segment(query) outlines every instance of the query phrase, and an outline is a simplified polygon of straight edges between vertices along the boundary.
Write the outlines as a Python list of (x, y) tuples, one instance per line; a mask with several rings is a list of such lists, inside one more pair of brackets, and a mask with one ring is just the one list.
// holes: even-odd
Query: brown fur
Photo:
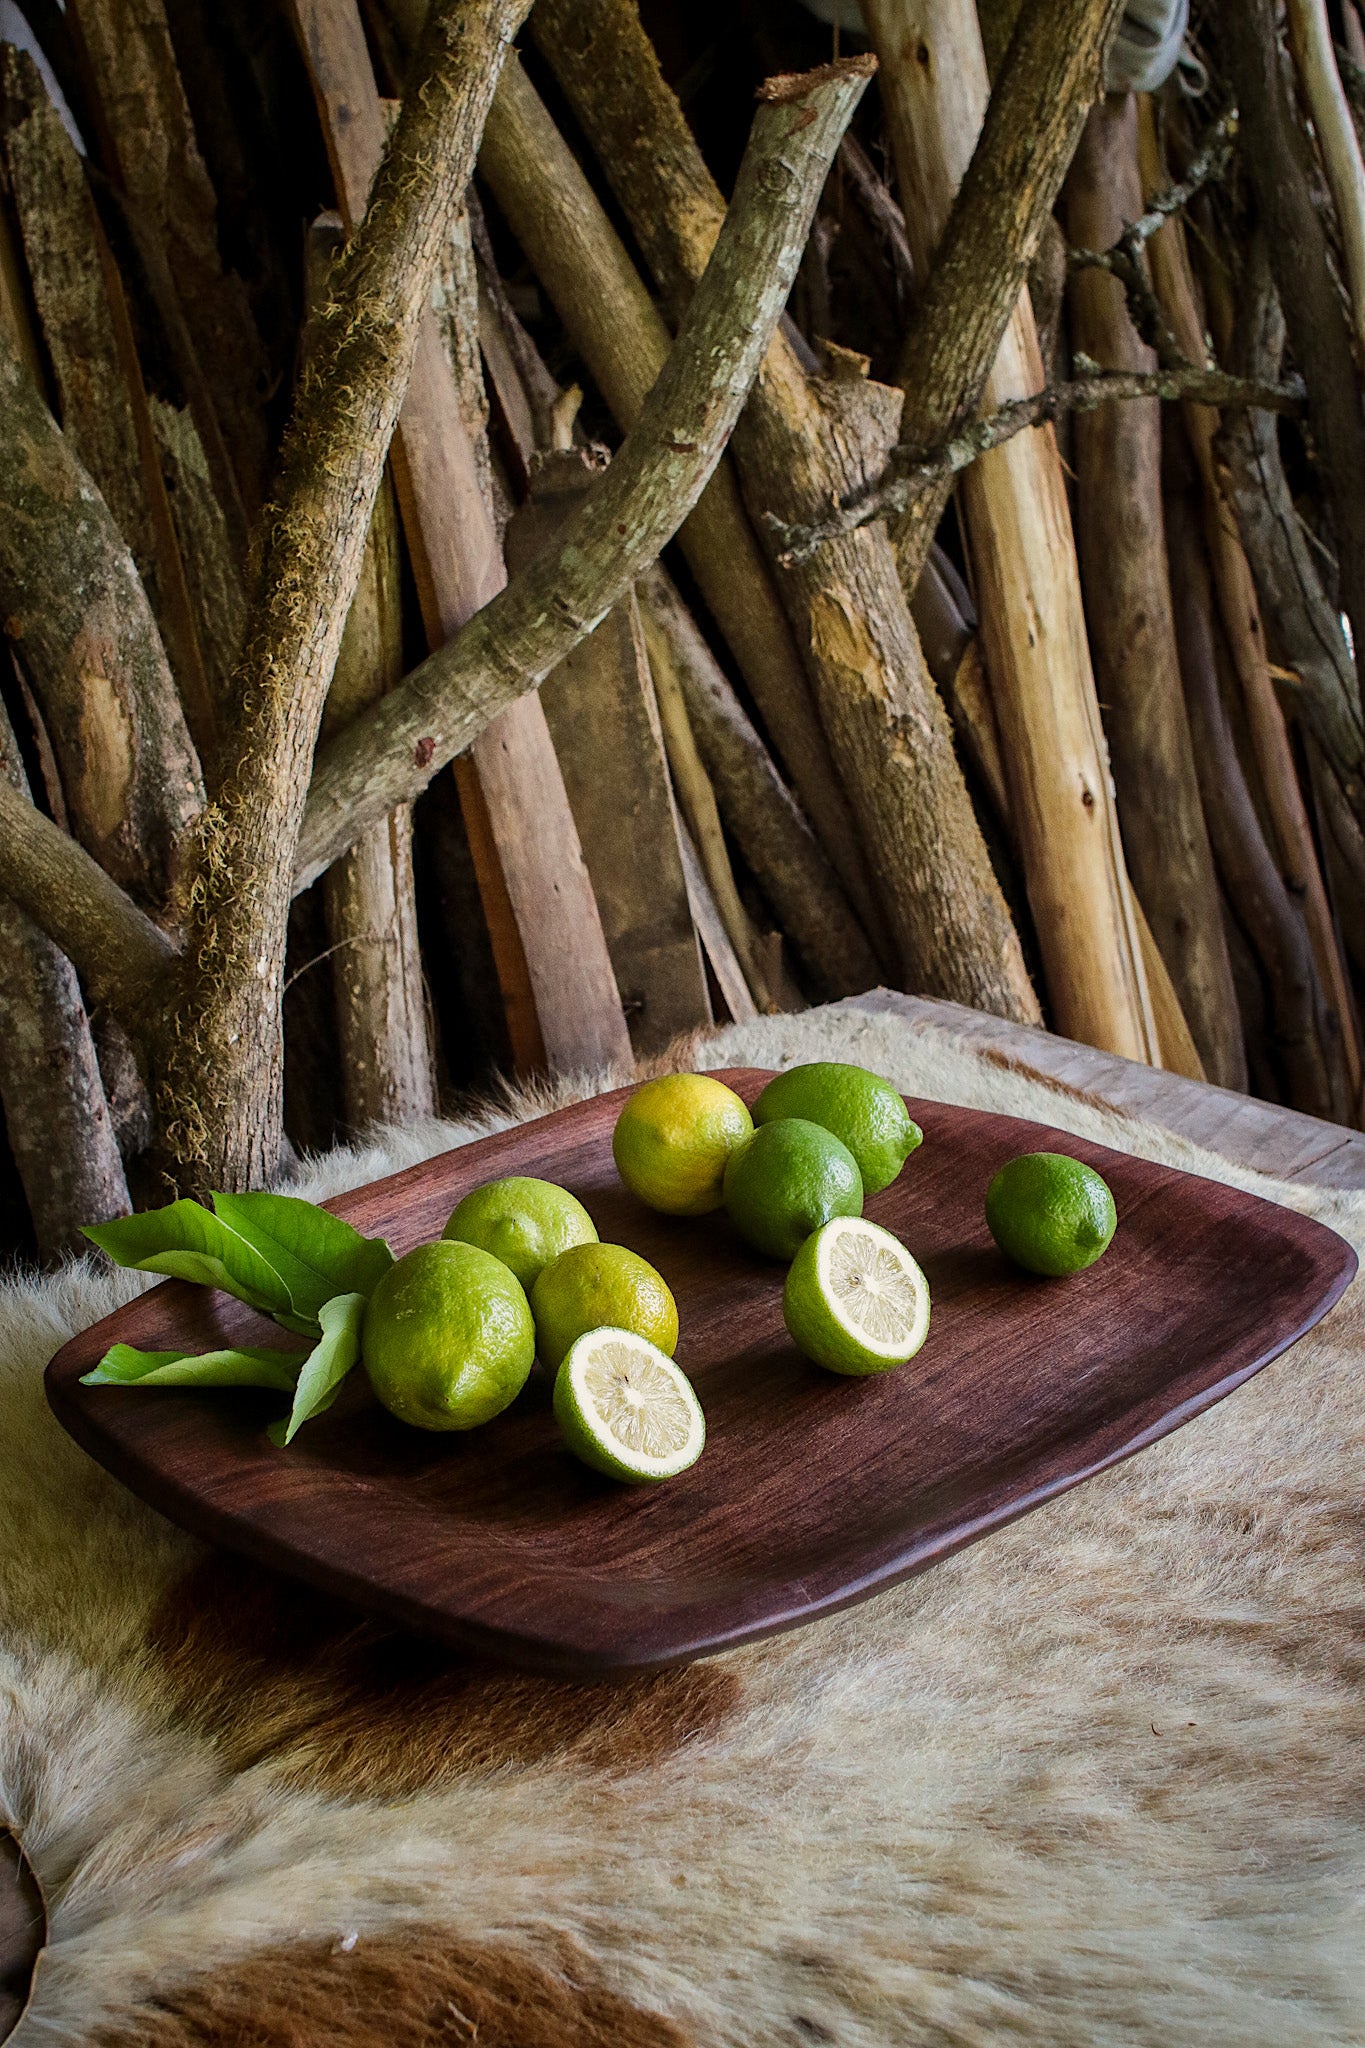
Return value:
[(659, 1761), (693, 1738), (716, 1729), (739, 1703), (739, 1680), (732, 1670), (704, 1664), (594, 1686), (540, 1679), (471, 1664), (429, 1642), (357, 1619), (353, 1609), (224, 1554), (208, 1558), (168, 1592), (153, 1616), (148, 1646), (163, 1672), (178, 1719), (215, 1742), (234, 1771), (271, 1757), (284, 1783), (359, 1798), (399, 1798), (438, 1788), (471, 1771), (520, 1770), (569, 1757), (585, 1768), (620, 1772)]
[(349, 1952), (337, 1944), (262, 1951), (235, 1966), (201, 1977), (130, 2013), (124, 2023), (94, 2035), (91, 2048), (321, 2048), (543, 2048), (688, 2048), (688, 2038), (672, 2021), (626, 2002), (601, 1984), (588, 1957), (563, 1942), (555, 1973), (515, 1948), (462, 1943), (439, 1929), (421, 1929), (359, 1939)]

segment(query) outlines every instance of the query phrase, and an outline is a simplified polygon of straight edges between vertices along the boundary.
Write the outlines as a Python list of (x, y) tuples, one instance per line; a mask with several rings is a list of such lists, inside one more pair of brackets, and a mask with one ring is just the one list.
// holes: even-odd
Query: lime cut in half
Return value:
[(663, 1481), (695, 1464), (705, 1444), (705, 1423), (699, 1400), (686, 1376), (661, 1349), (633, 1332), (605, 1326), (582, 1335), (571, 1347), (557, 1371), (553, 1407), (570, 1449), (589, 1466), (614, 1478), (634, 1483)]
[(829, 1370), (859, 1376), (888, 1371), (908, 1361), (922, 1348), (930, 1324), (930, 1292), (924, 1273), (906, 1247), (889, 1231), (861, 1217), (837, 1217), (804, 1242), (789, 1271), (783, 1298), (784, 1317), (791, 1335), (802, 1353)]

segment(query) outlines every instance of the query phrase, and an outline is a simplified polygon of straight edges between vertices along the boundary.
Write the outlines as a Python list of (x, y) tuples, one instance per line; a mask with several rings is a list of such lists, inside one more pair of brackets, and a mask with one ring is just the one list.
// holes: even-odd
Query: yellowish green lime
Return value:
[(648, 1081), (634, 1092), (619, 1114), (613, 1137), (613, 1156), (623, 1182), (642, 1201), (663, 1213), (691, 1216), (707, 1213), (723, 1204), (725, 1167), (736, 1146), (752, 1132), (753, 1124), (748, 1108), (737, 1094), (720, 1082), (700, 1074), (679, 1074)]
[(911, 1359), (924, 1343), (930, 1324), (930, 1295), (927, 1280), (911, 1253), (891, 1232), (863, 1218), (841, 1217), (826, 1224), (801, 1246), (790, 1267), (784, 1288), (783, 1313), (790, 1335), (804, 1355), (833, 1372), (861, 1376), (889, 1371)]
[(882, 1078), (857, 1065), (835, 1062), (814, 1062), (778, 1074), (763, 1090), (752, 1109), (756, 1126), (791, 1117), (806, 1119), (834, 1133), (847, 1147), (858, 1163), (865, 1197), (881, 1191), (897, 1178), (907, 1158), (922, 1142), (922, 1131), (910, 1116), (898, 1091)]
[(395, 1263), (378, 1282), (368, 1302), (362, 1333), (362, 1357), (377, 1398), (403, 1421), (429, 1430), (464, 1430), (485, 1423), (509, 1405), (524, 1384), (534, 1359), (535, 1331), (524, 1289), (503, 1263), (485, 1251), (463, 1243), (443, 1240), (416, 1248)]
[(583, 1205), (564, 1188), (544, 1180), (525, 1176), (508, 1176), (473, 1189), (460, 1201), (446, 1225), (442, 1236), (476, 1246), (504, 1262), (528, 1292), (545, 1266), (574, 1245), (597, 1242), (597, 1230)]
[(531, 1293), (538, 1352), (544, 1364), (555, 1370), (575, 1342), (589, 1332), (606, 1326), (636, 1333), (671, 1357), (678, 1340), (678, 1315), (673, 1295), (658, 1272), (638, 1254), (618, 1244), (591, 1244), (571, 1248), (543, 1270)]
[(999, 1171), (989, 1185), (985, 1206), (986, 1223), (1001, 1250), (1018, 1265), (1037, 1274), (1057, 1278), (1084, 1270), (1101, 1257), (1113, 1237), (1118, 1219), (1111, 1191), (1099, 1173), (1068, 1155), (1039, 1151), (1017, 1157)]
[(706, 1443), (703, 1410), (689, 1381), (666, 1353), (633, 1331), (606, 1327), (578, 1337), (557, 1369), (553, 1406), (569, 1448), (590, 1467), (628, 1483), (657, 1482), (677, 1475), (695, 1463)]
[(791, 1260), (807, 1238), (835, 1216), (861, 1215), (863, 1190), (857, 1163), (849, 1149), (831, 1132), (806, 1119), (788, 1118), (761, 1125), (733, 1156), (725, 1176), (725, 1207), (741, 1236), (755, 1249), (778, 1259)]

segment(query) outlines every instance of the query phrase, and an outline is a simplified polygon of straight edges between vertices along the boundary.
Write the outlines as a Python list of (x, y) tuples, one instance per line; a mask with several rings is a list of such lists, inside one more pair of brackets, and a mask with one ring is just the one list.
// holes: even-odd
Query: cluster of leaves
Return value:
[(212, 1195), (212, 1211), (192, 1199), (86, 1228), (85, 1234), (121, 1266), (204, 1284), (229, 1293), (293, 1333), (314, 1339), (311, 1349), (228, 1349), (201, 1353), (141, 1351), (124, 1344), (114, 1345), (82, 1382), (89, 1385), (150, 1386), (249, 1386), (273, 1389), (292, 1396), (290, 1416), (270, 1428), (272, 1441), (287, 1445), (302, 1424), (327, 1410), (360, 1354), (361, 1325), (368, 1296), (394, 1259), (386, 1241), (367, 1237), (325, 1209), (299, 1198), (266, 1193)]

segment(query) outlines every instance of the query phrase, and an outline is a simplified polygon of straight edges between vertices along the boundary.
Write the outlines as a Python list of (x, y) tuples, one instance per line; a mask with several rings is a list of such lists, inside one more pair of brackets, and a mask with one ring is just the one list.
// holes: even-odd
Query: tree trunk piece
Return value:
[[(435, 1113), (437, 1104), (417, 922), (412, 863), (411, 807), (401, 806), (369, 831), (323, 877), (323, 898), (341, 1057), (340, 1090), (346, 1122), (357, 1131), (373, 1124), (406, 1123)], [(335, 729), (398, 682), (404, 670), (398, 514), (387, 478), (377, 497), (360, 578), (347, 620), (323, 720), (323, 734)]]
[(171, 662), (196, 746), (202, 757), (213, 751), (214, 712), (123, 288), (91, 197), (80, 158), (28, 54), (9, 48), (3, 59), (5, 152), (39, 323), (57, 385), (58, 409), (64, 435), (102, 493), (134, 558)]
[[(1114, 403), (1076, 417), (1077, 531), (1090, 639), (1114, 770), (1125, 851), (1134, 884), (1209, 1079), (1227, 1088), (1246, 1089), (1246, 1061), (1215, 876), (1195, 769), (1171, 608), (1162, 498), (1160, 401)], [(1092, 109), (1065, 188), (1067, 231), (1073, 246), (1106, 250), (1144, 210), (1134, 101), (1128, 95), (1112, 97)], [(1156, 360), (1133, 329), (1121, 283), (1096, 269), (1076, 272), (1070, 286), (1072, 344), (1109, 370), (1152, 370)]]
[[(530, 699), (509, 707), (496, 729), (480, 735), (456, 773), (518, 1067), (528, 1072), (548, 1061), (551, 1071), (571, 1071), (630, 1060), (629, 1038), (595, 899), (541, 704)], [(434, 314), (422, 321), (392, 464), (428, 640), (434, 649), (505, 585), (506, 573), (455, 369), (445, 353)], [(383, 119), (355, 0), (295, 0), (344, 217), (352, 224), (359, 218), (383, 145)], [(463, 309), (470, 331), (476, 331), (476, 308)]]
[(160, 638), (131, 556), (95, 486), (74, 455), (4, 335), (0, 335), (0, 466), (6, 502), (0, 524), (0, 613), (40, 706), (59, 766), (73, 833), (113, 878), (159, 907), (172, 892), (183, 840), (202, 803), (201, 772)]
[(806, 976), (819, 995), (833, 999), (877, 985), (879, 966), (824, 852), (705, 639), (664, 572), (657, 565), (640, 582), (642, 620), (654, 679), (671, 673), (683, 697), (693, 733), (728, 830), (799, 958)]
[(1246, 783), (1223, 701), (1219, 672), (1220, 659), (1226, 661), (1204, 545), (1202, 508), (1192, 479), (1181, 481), (1168, 462), (1167, 516), (1173, 605), (1197, 764), (1212, 847), (1228, 901), (1265, 971), (1272, 1016), (1274, 1046), (1283, 1067), (1290, 1104), (1312, 1115), (1331, 1116), (1332, 1093), (1319, 1037), (1320, 996), (1312, 950), (1299, 906), (1290, 898), (1264, 836)]
[[(779, 587), (811, 669), (820, 715), (845, 790), (853, 795), (904, 984), (1034, 1023), (1041, 1014), (956, 761), (946, 715), (926, 670), (885, 533), (870, 527), (828, 545), (817, 563), (779, 569)], [(537, 10), (535, 31), (666, 293), (699, 277), (724, 215), (724, 206), (630, 0), (552, 0)], [(812, 381), (780, 334), (771, 347), (734, 441), (744, 489), (756, 517), (770, 510), (791, 524), (807, 523), (875, 478), (896, 435), (892, 394), (853, 375)]]
[[(586, 179), (520, 65), (506, 70), (495, 100), (480, 156), (480, 171), (623, 431), (630, 430), (669, 351), (669, 331)], [(828, 749), (795, 640), (742, 502), (729, 458), (722, 462), (679, 535), (684, 554), (823, 844), (866, 925), (879, 928), (880, 914), (845, 793), (831, 770)]]
[[(0, 1093), (9, 1143), (23, 1187), (40, 1253), (50, 1259), (88, 1248), (79, 1227), (127, 1213), (132, 1206), (80, 988), (73, 968), (54, 942), (12, 901), (0, 897)], [(0, 774), (25, 802), (30, 796), (13, 730), (0, 707)]]
[[(1159, 1064), (1159, 1047), (1114, 801), (1089, 649), (1065, 483), (1050, 426), (1019, 434), (972, 465), (961, 478), (968, 539), (978, 583), (982, 638), (1004, 750), (1019, 852), (1056, 1026), (1066, 1035), (1134, 1059)], [(930, 273), (988, 107), (990, 89), (973, 0), (868, 0), (867, 17), (881, 62), (880, 85), (896, 158), (901, 200), (918, 268)], [(983, 394), (987, 411), (1041, 389), (1044, 375), (1026, 290), (1016, 299)], [(1001, 192), (998, 202), (1016, 219), (1025, 207), (1026, 195)], [(912, 376), (906, 383), (918, 438), (922, 396)], [(1051, 124), (1061, 138), (1076, 124), (1054, 113)]]
[[(662, 1051), (675, 1037), (713, 1022), (698, 934), (693, 926), (674, 802), (635, 600), (631, 592), (541, 685), (541, 698), (573, 809), (636, 1054), (645, 1056)], [(544, 456), (534, 479), (532, 500), (514, 516), (507, 533), (507, 566), (513, 575), (543, 550), (590, 487), (596, 466), (581, 450), (561, 450)]]
[(260, 342), (242, 281), (223, 267), (218, 241), (216, 198), (198, 147), (161, 0), (73, 0), (66, 10), (98, 132), (91, 140), (120, 192), (161, 312), (190, 397), (225, 509), (237, 519), (239, 543), (264, 494), (267, 447), (263, 409), (264, 369)]
[[(297, 845), (320, 723), (390, 441), (409, 381), (433, 275), (455, 206), (468, 181), (488, 99), (526, 0), (436, 0), (413, 67), (413, 77), (360, 226), (333, 273), (332, 289), (315, 322), (309, 362), (285, 439), (274, 499), (264, 520), (258, 591), (221, 756), (225, 770), (200, 828), (187, 922), (188, 958), (164, 1044), (161, 1123), (170, 1172), (189, 1193), (268, 1184), (278, 1168), (282, 1122), (282, 978), (293, 847)], [(392, 701), (390, 697), (347, 729), (353, 733)]]

